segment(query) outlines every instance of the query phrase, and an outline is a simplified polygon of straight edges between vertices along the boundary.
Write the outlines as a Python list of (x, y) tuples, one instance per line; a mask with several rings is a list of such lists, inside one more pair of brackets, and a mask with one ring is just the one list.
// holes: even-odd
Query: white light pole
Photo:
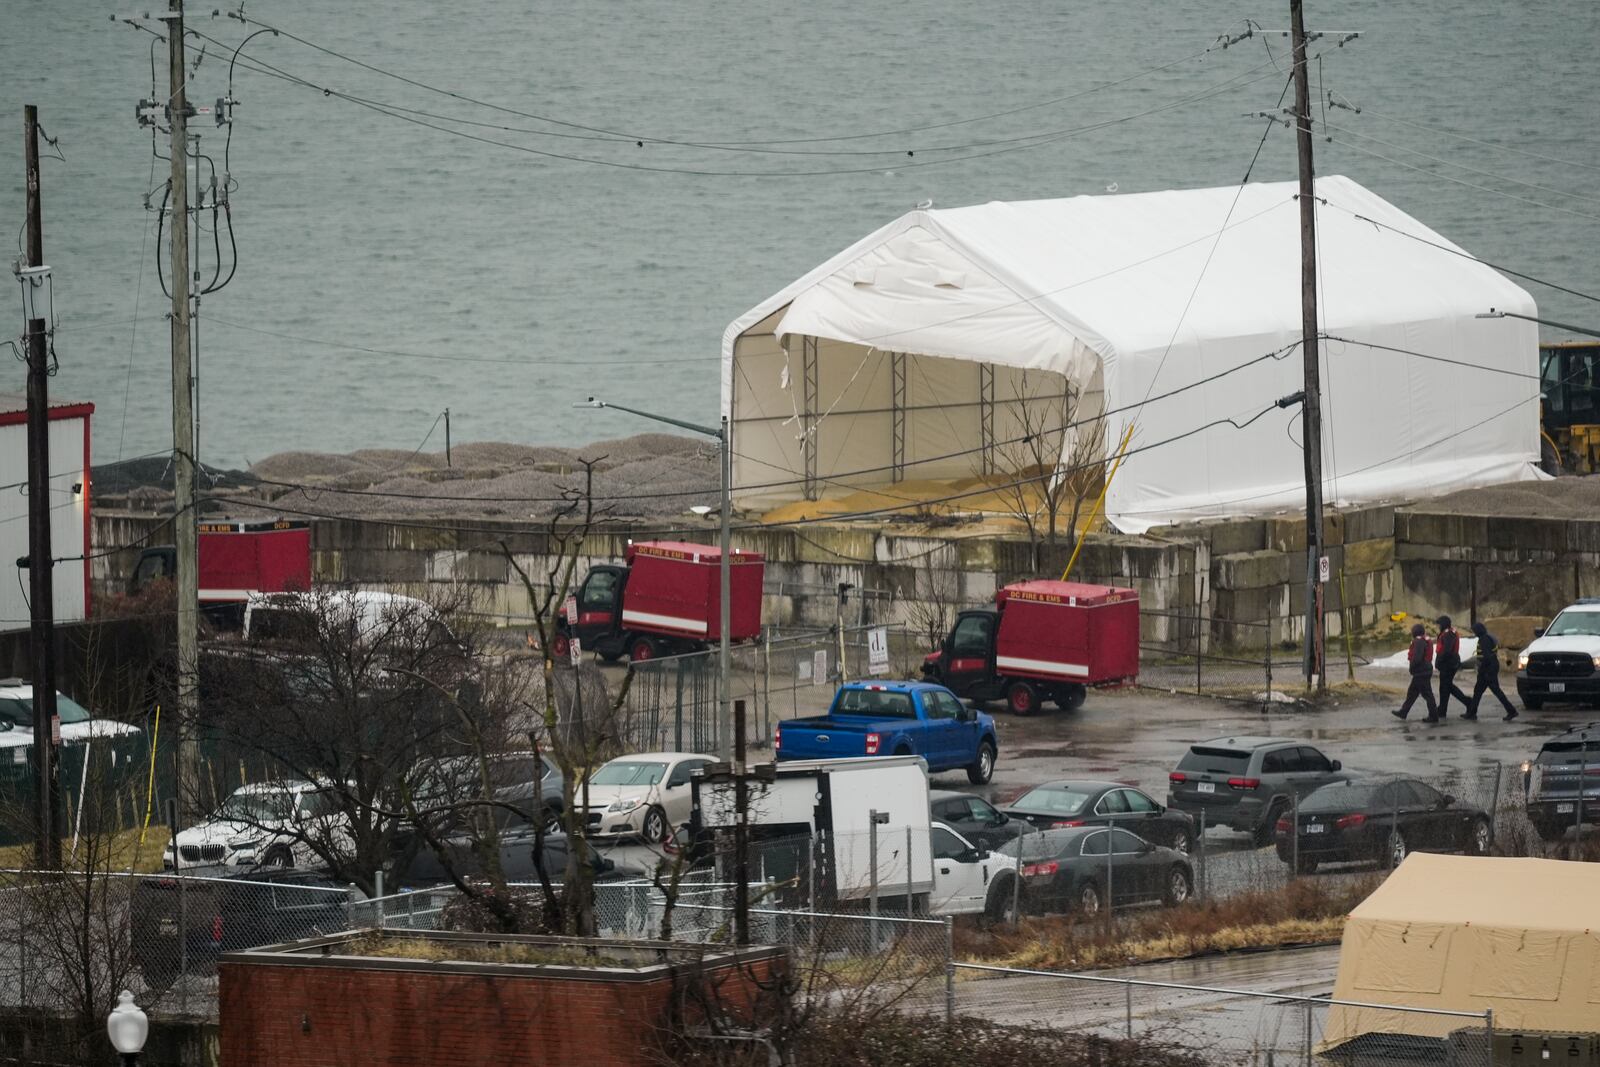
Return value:
[(731, 448), (729, 420), (723, 415), (719, 427), (709, 427), (590, 397), (586, 402), (573, 405), (578, 408), (613, 409), (715, 438), (719, 442), (721, 507), (720, 511), (719, 624), (719, 668), (720, 712), (718, 753), (725, 761), (732, 758), (732, 703), (730, 679), (731, 581), (730, 555), (731, 485)]
[(119, 994), (118, 1003), (107, 1018), (107, 1033), (113, 1047), (119, 1054), (125, 1067), (136, 1064), (146, 1042), (149, 1025), (147, 1016), (134, 1002), (133, 994), (127, 989)]

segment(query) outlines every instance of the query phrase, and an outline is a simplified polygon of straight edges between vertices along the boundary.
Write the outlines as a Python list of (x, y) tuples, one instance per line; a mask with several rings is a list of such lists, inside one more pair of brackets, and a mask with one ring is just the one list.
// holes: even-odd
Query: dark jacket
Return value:
[(1458, 669), (1461, 663), (1461, 658), (1459, 653), (1460, 643), (1459, 633), (1452, 627), (1441, 630), (1436, 639), (1435, 663), (1441, 671)]
[(1486, 630), (1475, 630), (1478, 638), (1477, 652), (1478, 658), (1478, 671), (1485, 673), (1497, 673), (1500, 666), (1498, 655), (1498, 640)]
[(1411, 675), (1419, 677), (1431, 676), (1433, 669), (1432, 663), (1433, 645), (1425, 636), (1413, 638), (1408, 654), (1409, 668)]

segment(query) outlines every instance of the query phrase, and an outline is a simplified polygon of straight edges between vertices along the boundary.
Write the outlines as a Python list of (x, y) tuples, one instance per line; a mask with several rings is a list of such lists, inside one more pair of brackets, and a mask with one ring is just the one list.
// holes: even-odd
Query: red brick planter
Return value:
[(456, 962), (340, 954), (377, 931), (360, 931), (223, 955), (219, 965), (222, 1063), (228, 1067), (352, 1067), (443, 1067), (447, 1065), (517, 1064), (544, 1067), (602, 1067), (659, 1063), (651, 1055), (674, 1016), (694, 1015), (698, 1003), (710, 1002), (758, 1027), (762, 1021), (747, 1016), (771, 1000), (759, 991), (786, 967), (785, 950), (574, 938), (403, 931), (397, 939), (592, 948), (629, 966)]

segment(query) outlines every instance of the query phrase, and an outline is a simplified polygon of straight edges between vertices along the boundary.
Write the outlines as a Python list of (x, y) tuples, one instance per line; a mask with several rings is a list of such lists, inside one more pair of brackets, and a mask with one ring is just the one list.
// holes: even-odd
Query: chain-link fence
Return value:
[[(1111, 1038), (1157, 1042), (1204, 1050), (1206, 1063), (1263, 1067), (1336, 1062), (1350, 1067), (1411, 1062), (1472, 1067), (1491, 1067), (1493, 1014), (1377, 1005), (1295, 993), (1255, 991), (1129, 978), (1106, 974), (1075, 974), (951, 962), (942, 1008), (948, 1018), (975, 1016), (1012, 1025), (1053, 1027)], [(1360, 1025), (1363, 1012), (1384, 1020), (1387, 1029), (1350, 1036)], [(1328, 1040), (1330, 1014), (1345, 1012), (1334, 1044)], [(922, 1010), (937, 1011), (941, 1007), (924, 998), (918, 1002)]]

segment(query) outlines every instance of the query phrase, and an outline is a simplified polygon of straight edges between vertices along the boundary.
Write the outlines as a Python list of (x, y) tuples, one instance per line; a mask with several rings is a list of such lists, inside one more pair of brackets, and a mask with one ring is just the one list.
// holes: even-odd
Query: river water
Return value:
[[(1265, 125), (1243, 115), (1277, 106), (1287, 42), (1277, 35), (1195, 55), (1251, 17), (1272, 32), (1287, 29), (1286, 1), (1125, 0), (1119, 4), (813, 3), (551, 3), (546, 0), (387, 0), (379, 5), (250, 0), (247, 13), (332, 51), (460, 95), (434, 93), (279, 36), (252, 40), (234, 75), (235, 122), (228, 160), (239, 265), (230, 286), (203, 299), (199, 353), (203, 459), (235, 465), (286, 449), (415, 448), (449, 406), (455, 438), (566, 444), (646, 429), (639, 421), (570, 407), (590, 393), (689, 419), (715, 419), (719, 338), (729, 320), (838, 249), (927, 199), (938, 205), (1238, 183)], [(1600, 89), (1600, 3), (1500, 0), (1312, 0), (1309, 26), (1364, 35), (1341, 49), (1325, 38), (1314, 78), (1363, 112), (1334, 108), (1316, 148), (1320, 173), (1347, 173), (1481, 257), (1588, 292), (1600, 291), (1600, 137), (1592, 109)], [(141, 10), (141, 4), (4, 0), (0, 46), (13, 131), (31, 101), (66, 159), (43, 165), (47, 260), (57, 272), (57, 396), (94, 401), (96, 461), (156, 452), (170, 443), (168, 332), (157, 274), (155, 216), (141, 201), (166, 173), (134, 119), (135, 101), (152, 95), (150, 36), (109, 18)], [(207, 7), (189, 25), (212, 38), (190, 82), (202, 102), (228, 91), (230, 53), (247, 29)], [(1253, 176), (1272, 181), (1294, 176), (1293, 134), (1280, 126), (1268, 138)], [(1582, 325), (1600, 320), (1593, 303), (1530, 284), (1545, 316)], [(0, 220), (23, 221), (20, 152), (0, 169)], [(247, 68), (251, 60), (391, 110), (391, 115)], [(202, 150), (224, 170), (224, 134), (199, 119)], [(735, 151), (662, 144), (661, 140), (748, 143)], [(0, 375), (0, 389), (21, 389), (21, 364)], [(580, 126), (654, 140), (643, 147)], [(204, 230), (203, 281), (216, 262)], [(814, 139), (938, 126), (832, 142)]]

